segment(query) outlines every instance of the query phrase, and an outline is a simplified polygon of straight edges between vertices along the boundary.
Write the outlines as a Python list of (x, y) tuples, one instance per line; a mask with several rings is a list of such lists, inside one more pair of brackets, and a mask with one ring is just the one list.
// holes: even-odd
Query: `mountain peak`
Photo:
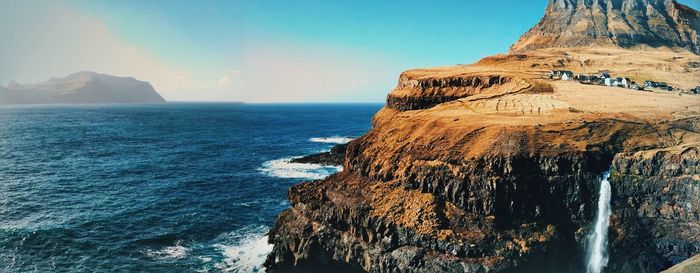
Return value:
[(7, 88), (0, 88), (0, 105), (5, 104), (45, 104), (68, 103), (160, 103), (165, 101), (154, 89), (150, 83), (142, 81), (129, 77), (119, 77), (88, 71), (80, 71), (61, 78), (53, 77), (49, 80), (44, 82), (31, 84), (9, 84)]
[(615, 46), (627, 48), (642, 45), (657, 47), (685, 48), (700, 55), (700, 12), (671, 0), (549, 0), (544, 17), (531, 29), (526, 33), (511, 47), (511, 51), (523, 51), (544, 48), (563, 48), (597, 46)]
[(14, 81), (10, 81), (7, 85), (7, 88), (20, 88), (23, 86), (17, 82), (13, 80)]

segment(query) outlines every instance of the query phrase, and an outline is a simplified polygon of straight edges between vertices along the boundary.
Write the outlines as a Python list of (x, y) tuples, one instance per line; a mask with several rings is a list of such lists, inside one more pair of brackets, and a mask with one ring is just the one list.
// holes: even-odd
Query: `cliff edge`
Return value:
[[(546, 74), (551, 70), (570, 70), (586, 75), (608, 73), (641, 82), (647, 80), (662, 81), (682, 89), (700, 85), (700, 55), (689, 48), (634, 48), (616, 46), (533, 48), (485, 58), (475, 64), (410, 70), (401, 74), (396, 88), (389, 93), (386, 106), (375, 115), (371, 131), (347, 145), (343, 172), (319, 181), (301, 183), (288, 190), (292, 208), (281, 213), (269, 236), (274, 248), (265, 265), (272, 272), (327, 272), (330, 267), (342, 272), (456, 272), (481, 273), (498, 272), (537, 273), (583, 272), (583, 248), (594, 217), (601, 175), (609, 170), (613, 193), (609, 243), (611, 256), (606, 272), (658, 272), (700, 253), (700, 96), (682, 92), (646, 91), (553, 79)], [(629, 6), (633, 1), (607, 1)], [(563, 3), (550, 0), (550, 5)]]

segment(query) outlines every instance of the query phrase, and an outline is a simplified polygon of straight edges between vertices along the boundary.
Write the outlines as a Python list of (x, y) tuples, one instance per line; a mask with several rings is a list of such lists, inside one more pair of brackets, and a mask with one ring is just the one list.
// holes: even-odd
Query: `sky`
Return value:
[[(402, 71), (413, 68), (472, 63), (485, 56), (506, 52), (511, 44), (542, 17), (547, 0), (446, 0), (442, 1), (310, 0), (283, 1), (277, 0), (161, 0), (140, 1), (130, 0), (0, 0), (0, 85), (14, 80), (23, 83), (39, 82), (85, 70), (120, 76), (130, 76), (150, 82), (167, 101), (320, 102), (382, 102)], [(699, 10), (700, 0), (686, 0), (682, 2)]]

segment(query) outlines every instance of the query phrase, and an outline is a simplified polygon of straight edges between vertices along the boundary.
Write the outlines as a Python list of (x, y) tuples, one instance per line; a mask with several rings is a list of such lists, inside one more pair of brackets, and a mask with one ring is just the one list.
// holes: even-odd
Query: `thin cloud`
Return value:
[[(380, 57), (362, 54), (345, 49), (312, 45), (301, 45), (288, 42), (261, 42), (243, 49), (241, 66), (237, 68), (235, 76), (239, 84), (229, 89), (233, 95), (244, 101), (259, 102), (271, 102), (332, 101), (341, 98), (348, 101), (369, 100), (380, 101), (393, 83), (398, 72), (387, 68), (384, 64), (386, 60)], [(226, 83), (229, 79), (228, 74), (222, 80)]]
[(230, 70), (220, 78), (218, 82), (218, 86), (222, 88), (229, 87), (233, 85), (235, 79), (239, 73), (239, 71), (237, 70)]

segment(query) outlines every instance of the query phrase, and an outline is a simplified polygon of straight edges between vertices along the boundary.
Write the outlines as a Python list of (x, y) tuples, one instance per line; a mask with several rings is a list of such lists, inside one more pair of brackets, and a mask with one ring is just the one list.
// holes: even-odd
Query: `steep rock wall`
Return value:
[(397, 86), (387, 97), (387, 107), (398, 110), (403, 111), (417, 110), (430, 108), (436, 105), (479, 94), (495, 94), (500, 92), (515, 91), (530, 87), (530, 85), (524, 80), (498, 75), (489, 75), (475, 74), (440, 76), (430, 76), (426, 77), (419, 73), (403, 72)]
[(674, 149), (620, 154), (614, 160), (614, 175), (612, 179), (614, 192), (612, 239), (613, 259), (622, 262), (614, 264), (613, 271), (639, 272), (658, 272), (662, 270), (700, 253), (700, 160), (697, 144)]

